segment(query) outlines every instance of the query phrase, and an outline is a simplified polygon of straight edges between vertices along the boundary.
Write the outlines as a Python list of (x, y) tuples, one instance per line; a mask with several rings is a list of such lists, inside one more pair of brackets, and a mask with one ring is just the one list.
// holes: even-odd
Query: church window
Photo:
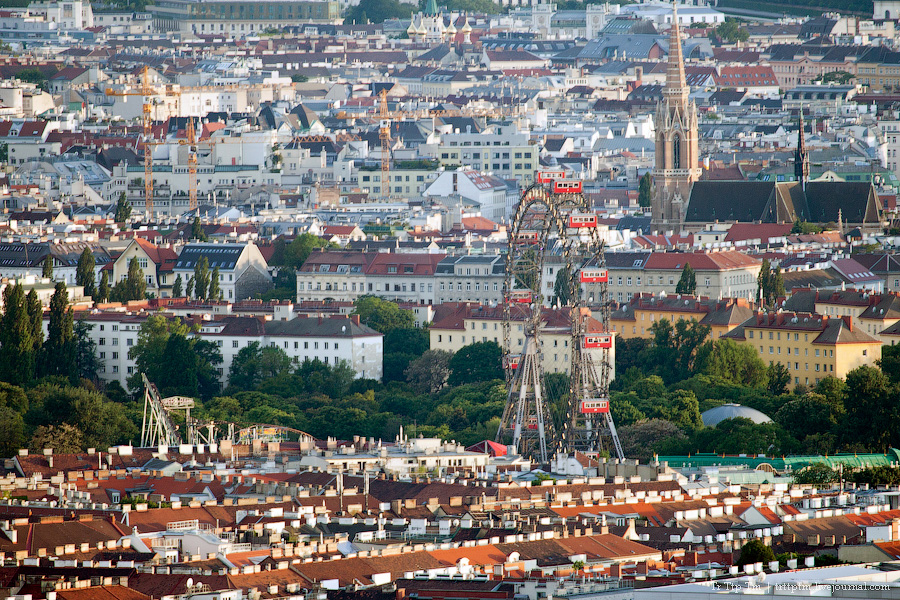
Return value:
[(673, 169), (681, 169), (681, 136), (677, 134), (673, 138)]

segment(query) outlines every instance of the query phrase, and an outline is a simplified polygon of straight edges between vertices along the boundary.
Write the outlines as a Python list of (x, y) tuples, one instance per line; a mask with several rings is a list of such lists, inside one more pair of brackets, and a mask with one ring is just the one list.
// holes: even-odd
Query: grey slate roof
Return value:
[(310, 318), (298, 317), (288, 321), (265, 321), (265, 327), (266, 335), (271, 336), (298, 337), (327, 337), (340, 339), (362, 336), (379, 336), (383, 335), (363, 324), (356, 324), (352, 319), (339, 317), (321, 318)]
[(197, 244), (188, 244), (182, 251), (174, 268), (178, 270), (194, 269), (200, 258), (205, 256), (209, 262), (209, 270), (218, 267), (222, 270), (231, 270), (235, 268), (237, 262), (246, 246), (239, 244), (221, 244), (199, 243)]

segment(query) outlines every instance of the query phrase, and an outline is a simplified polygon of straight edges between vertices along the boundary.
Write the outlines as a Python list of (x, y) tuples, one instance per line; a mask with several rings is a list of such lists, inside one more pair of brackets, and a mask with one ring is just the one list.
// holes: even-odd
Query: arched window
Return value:
[(887, 10), (885, 12), (885, 20), (890, 20), (890, 12), (891, 11)]
[(681, 169), (681, 137), (678, 133), (673, 136), (673, 169)]

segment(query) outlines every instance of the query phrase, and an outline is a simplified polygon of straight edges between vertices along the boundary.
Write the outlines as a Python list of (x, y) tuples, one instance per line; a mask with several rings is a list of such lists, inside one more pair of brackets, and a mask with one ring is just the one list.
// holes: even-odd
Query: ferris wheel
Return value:
[[(609, 381), (611, 373), (611, 353), (614, 341), (609, 331), (608, 273), (596, 214), (592, 213), (583, 192), (582, 182), (565, 179), (564, 172), (546, 171), (538, 173), (535, 183), (522, 193), (509, 233), (503, 294), (503, 360), (509, 392), (495, 440), (512, 444), (521, 455), (546, 464), (553, 450), (600, 452), (605, 435), (611, 437), (617, 457), (624, 458), (609, 408)], [(565, 293), (556, 294), (558, 309), (567, 313), (571, 326), (567, 347), (569, 351), (569, 394), (565, 416), (560, 427), (553, 427), (544, 386), (542, 324), (547, 316), (544, 306), (556, 286), (546, 276), (545, 263), (548, 253), (557, 256)], [(592, 315), (588, 305), (599, 306), (599, 314)]]

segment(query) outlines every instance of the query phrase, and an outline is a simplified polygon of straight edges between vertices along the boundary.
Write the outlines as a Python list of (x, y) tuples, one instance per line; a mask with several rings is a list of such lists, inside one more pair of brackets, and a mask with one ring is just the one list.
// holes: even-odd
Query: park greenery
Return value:
[[(252, 343), (240, 349), (221, 385), (222, 353), (216, 344), (195, 335), (197, 326), (156, 314), (145, 320), (129, 355), (137, 364), (125, 388), (98, 379), (104, 362), (88, 335), (91, 324), (77, 319), (68, 305), (66, 285), (60, 281), (51, 300), (46, 337), (43, 333), (41, 307), (37, 296), (14, 284), (5, 288), (0, 327), (0, 454), (11, 456), (20, 446), (82, 449), (136, 441), (141, 412), (142, 372), (157, 385), (163, 396), (182, 395), (197, 398), (194, 416), (243, 425), (257, 423), (281, 425), (305, 431), (319, 438), (363, 436), (392, 440), (402, 427), (412, 435), (434, 436), (469, 444), (495, 437), (506, 396), (500, 349), (494, 341), (471, 344), (454, 353), (431, 348), (429, 327), (417, 326), (411, 313), (372, 295), (358, 299), (354, 310), (362, 323), (384, 334), (383, 380), (356, 379), (349, 365), (306, 360), (297, 364), (279, 348)], [(812, 387), (791, 384), (789, 372), (779, 365), (766, 365), (751, 348), (728, 339), (711, 340), (709, 328), (694, 321), (663, 321), (655, 321), (649, 338), (619, 339), (616, 351), (616, 378), (611, 387), (611, 406), (627, 456), (648, 461), (655, 455), (707, 452), (781, 455), (881, 451), (900, 446), (900, 349), (886, 346), (879, 367), (860, 366), (842, 380), (829, 376)], [(900, 470), (887, 468), (837, 474), (815, 465), (797, 475), (809, 483), (828, 483), (837, 477), (860, 482), (900, 482)], [(725, 420), (716, 427), (704, 427), (700, 413), (729, 401), (754, 408), (770, 416), (773, 422), (758, 424), (743, 418)], [(543, 378), (552, 424), (562, 427), (568, 403), (569, 383), (566, 374), (550, 373)], [(208, 293), (211, 282), (200, 278)]]

